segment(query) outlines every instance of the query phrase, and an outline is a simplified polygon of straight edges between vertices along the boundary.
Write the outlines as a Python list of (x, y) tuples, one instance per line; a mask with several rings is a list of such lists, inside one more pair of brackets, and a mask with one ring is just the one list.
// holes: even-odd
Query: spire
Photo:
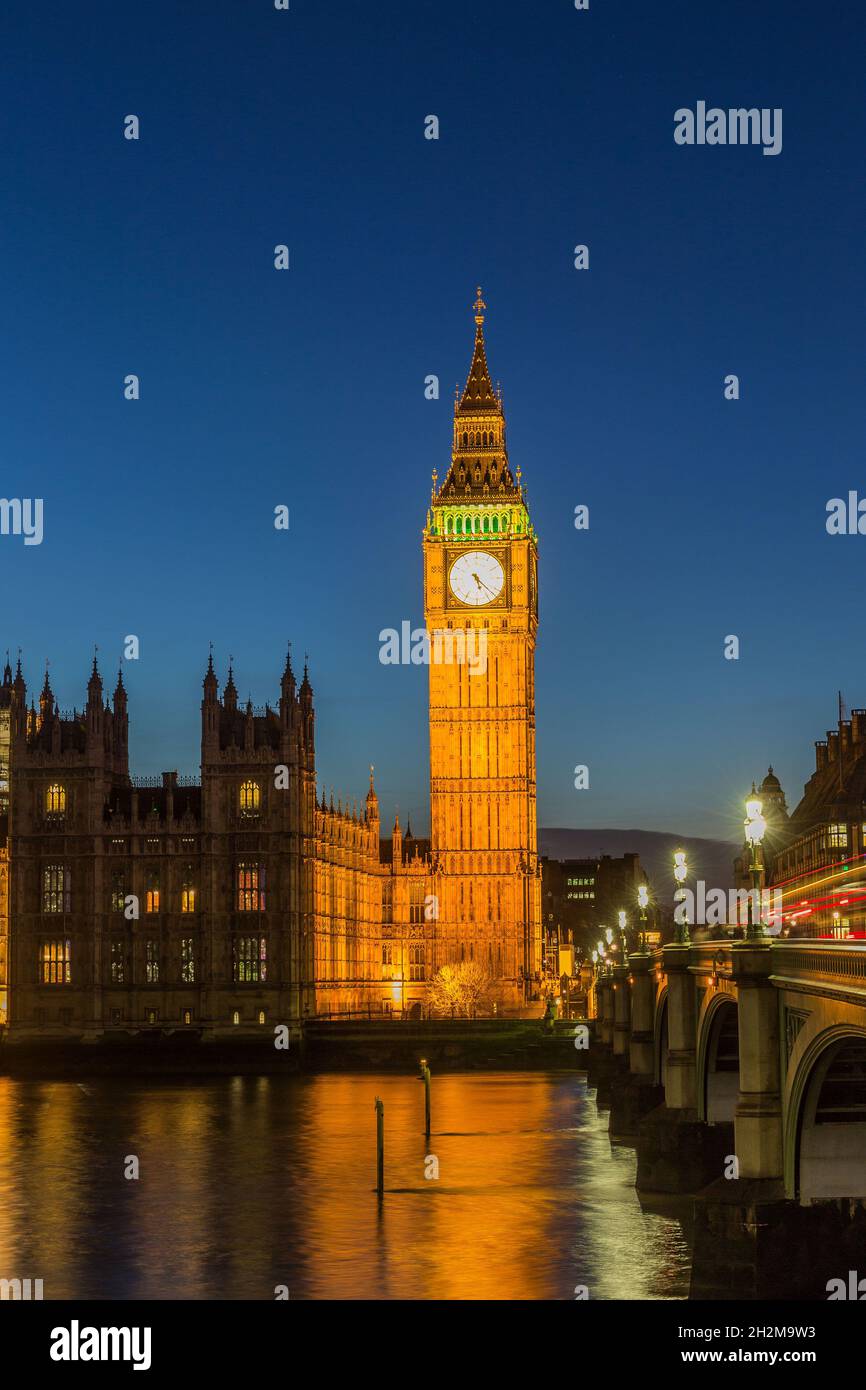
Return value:
[(474, 305), (476, 326), (474, 349), (468, 377), (462, 394), (455, 397), (451, 464), (441, 486), (437, 488), (438, 479), (434, 479), (433, 504), (479, 502), (485, 505), (516, 502), (521, 499), (508, 462), (505, 423), (500, 394), (494, 390), (486, 358), (483, 328), (485, 303), (479, 287)]
[(97, 698), (101, 704), (102, 690), (102, 681), (98, 670), (97, 657), (94, 653), (92, 669), (87, 688), (88, 692), (88, 702), (92, 701), (95, 703)]
[(233, 659), (230, 655), (229, 661), (228, 676), (223, 692), (223, 704), (225, 708), (233, 710), (237, 708), (237, 691), (233, 677)]
[(211, 642), (209, 653), (207, 669), (203, 682), (203, 689), (205, 702), (212, 703), (216, 701), (218, 689), (218, 683), (213, 664), (213, 646)]
[(117, 682), (113, 697), (114, 708), (116, 712), (120, 705), (126, 706), (127, 696), (123, 682), (122, 671), (122, 667), (119, 666), (118, 671)]
[(479, 286), (474, 304), (476, 329), (474, 349), (468, 377), (456, 411), (458, 415), (489, 411), (500, 413), (500, 402), (494, 390), (487, 363), (483, 331), (485, 303)]

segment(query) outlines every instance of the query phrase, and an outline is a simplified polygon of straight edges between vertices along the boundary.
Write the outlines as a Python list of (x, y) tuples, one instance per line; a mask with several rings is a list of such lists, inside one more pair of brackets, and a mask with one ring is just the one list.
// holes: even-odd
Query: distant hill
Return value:
[(617, 858), (628, 852), (637, 852), (651, 882), (659, 887), (673, 884), (672, 868), (674, 852), (678, 849), (686, 850), (690, 883), (701, 877), (709, 887), (727, 889), (733, 886), (733, 861), (739, 847), (727, 842), (704, 838), (641, 830), (552, 828), (539, 828), (539, 853), (556, 859), (597, 857), (605, 853)]

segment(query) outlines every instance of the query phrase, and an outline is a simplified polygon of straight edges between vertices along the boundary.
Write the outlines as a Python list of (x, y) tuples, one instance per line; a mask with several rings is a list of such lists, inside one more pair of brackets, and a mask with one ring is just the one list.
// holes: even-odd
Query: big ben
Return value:
[(520, 1006), (536, 993), (541, 961), (541, 896), (537, 847), (534, 662), (537, 627), (537, 544), (518, 470), (513, 474), (509, 463), (501, 393), (494, 390), (487, 364), (483, 329), (485, 305), (479, 289), (474, 306), (476, 331), (472, 360), (465, 388), (455, 401), (451, 463), (440, 488), (435, 474), (423, 539), (426, 623), (430, 645), (429, 692), (431, 779), (431, 844), (437, 912), (434, 935), (436, 964), (473, 960), (491, 976), (503, 1007)]

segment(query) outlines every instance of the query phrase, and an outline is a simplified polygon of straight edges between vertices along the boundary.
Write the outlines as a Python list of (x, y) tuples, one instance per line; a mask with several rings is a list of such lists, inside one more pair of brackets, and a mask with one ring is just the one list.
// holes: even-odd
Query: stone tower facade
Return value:
[(541, 887), (537, 845), (534, 660), (538, 619), (537, 544), (518, 469), (511, 473), (501, 395), (493, 387), (487, 365), (483, 330), (485, 306), (479, 289), (475, 305), (475, 344), (466, 387), (455, 403), (451, 463), (440, 488), (436, 474), (423, 537), (425, 613), (430, 648), (429, 703), (431, 778), (431, 854), (438, 914), (435, 924), (437, 962), (474, 959), (494, 977), (503, 1005), (517, 1007), (533, 995), (541, 969)]

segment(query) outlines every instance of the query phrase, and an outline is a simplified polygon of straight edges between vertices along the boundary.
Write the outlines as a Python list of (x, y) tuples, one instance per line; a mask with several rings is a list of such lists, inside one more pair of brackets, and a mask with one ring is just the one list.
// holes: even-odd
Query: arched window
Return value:
[(483, 519), (483, 532), (488, 534), (489, 528), (489, 518), (485, 515)]
[(160, 896), (159, 875), (158, 870), (154, 869), (148, 872), (146, 880), (146, 912), (151, 914), (160, 912)]
[(463, 436), (463, 444), (464, 448), (468, 448), (468, 444), (469, 438), (468, 432), (464, 431)]
[(258, 783), (252, 780), (247, 780), (240, 785), (240, 808), (242, 815), (257, 815), (260, 810), (260, 787)]
[(240, 1013), (238, 1010), (234, 1010), (232, 1016), (232, 1023), (236, 1026), (240, 1024)]
[(499, 530), (499, 521), (497, 516), (494, 516), (492, 522), (492, 531), (497, 534)]
[(181, 912), (185, 914), (194, 913), (196, 909), (196, 889), (192, 865), (188, 865), (184, 867), (181, 894)]
[(455, 534), (462, 534), (462, 520), (459, 516), (455, 520)]
[(66, 809), (66, 790), (61, 784), (52, 784), (46, 789), (45, 798), (45, 810), (48, 815), (55, 816), (64, 816)]

